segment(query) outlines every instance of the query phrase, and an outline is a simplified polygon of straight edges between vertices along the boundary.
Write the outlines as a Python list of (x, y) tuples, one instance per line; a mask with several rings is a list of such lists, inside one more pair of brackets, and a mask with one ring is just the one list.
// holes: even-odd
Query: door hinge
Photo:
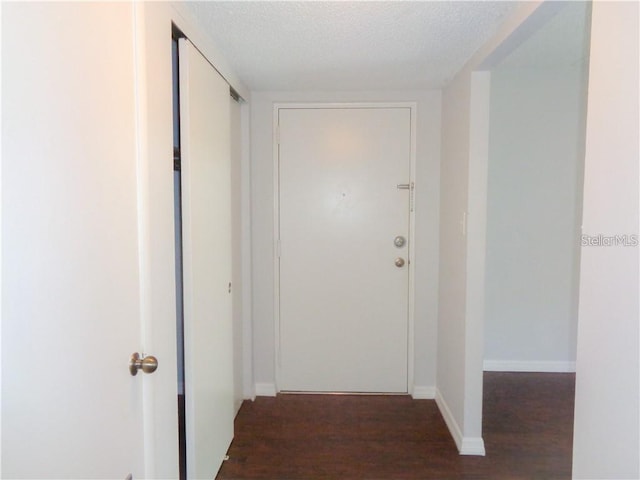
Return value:
[(181, 171), (181, 153), (179, 148), (175, 147), (174, 146), (173, 153), (173, 167), (174, 171)]

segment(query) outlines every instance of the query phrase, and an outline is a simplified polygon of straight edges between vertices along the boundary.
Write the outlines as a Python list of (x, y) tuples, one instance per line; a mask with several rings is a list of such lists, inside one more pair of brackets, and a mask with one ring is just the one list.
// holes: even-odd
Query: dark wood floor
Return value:
[(362, 396), (280, 395), (275, 398), (258, 397), (255, 402), (245, 401), (237, 417), (235, 438), (229, 450), (229, 460), (224, 463), (218, 475), (217, 480), (265, 479), (272, 480), (352, 479), (385, 480), (523, 479), (550, 480), (571, 478), (574, 383), (574, 374), (484, 373), (484, 396), (483, 433), (487, 453), (485, 457), (460, 456), (434, 401), (430, 400), (414, 400), (405, 396)]

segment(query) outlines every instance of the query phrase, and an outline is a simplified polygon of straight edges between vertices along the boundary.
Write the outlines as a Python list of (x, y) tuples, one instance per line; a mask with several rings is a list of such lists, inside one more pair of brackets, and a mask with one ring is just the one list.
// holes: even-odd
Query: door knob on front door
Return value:
[(397, 248), (401, 248), (405, 245), (406, 241), (405, 237), (401, 236), (396, 236), (394, 239), (394, 244)]
[(143, 356), (136, 352), (131, 355), (129, 365), (129, 370), (132, 376), (138, 375), (137, 374), (140, 369), (145, 373), (149, 374), (155, 372), (158, 366), (158, 362), (156, 357), (150, 355), (148, 356)]
[(399, 268), (403, 267), (405, 263), (405, 261), (403, 258), (399, 257), (395, 259), (395, 265)]

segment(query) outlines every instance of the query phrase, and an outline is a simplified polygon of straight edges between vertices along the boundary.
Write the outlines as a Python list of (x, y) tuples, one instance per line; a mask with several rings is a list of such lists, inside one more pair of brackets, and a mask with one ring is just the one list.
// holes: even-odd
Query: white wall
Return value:
[(427, 396), (432, 395), (435, 382), (435, 361), (438, 263), (439, 166), (440, 92), (419, 91), (409, 92), (336, 92), (332, 93), (288, 92), (253, 92), (251, 114), (252, 241), (253, 279), (254, 376), (258, 394), (275, 393), (274, 271), (273, 218), (274, 212), (272, 126), (274, 102), (391, 102), (414, 101), (418, 104), (416, 186), (416, 230), (415, 234), (416, 256), (415, 282), (416, 286), (415, 317), (415, 364), (414, 385), (419, 387), (416, 393)]
[[(639, 407), (639, 258), (637, 246), (584, 246), (581, 255), (581, 266), (574, 434), (573, 477), (579, 479), (640, 479)], [(639, 71), (639, 3), (593, 2), (592, 18), (584, 192), (583, 233), (587, 235), (637, 235), (639, 228)]]
[(469, 146), (470, 74), (457, 79), (444, 90), (443, 98), (441, 179), (440, 192), (440, 258), (437, 368), (437, 389), (436, 398), (453, 434), (459, 449), (464, 435), (465, 371), (465, 351), (466, 257), (466, 237), (463, 227), (467, 205)]
[(483, 454), (482, 427), (482, 365), (483, 361), (485, 228), (490, 84), (486, 71), (491, 69), (520, 45), (563, 7), (562, 2), (525, 2), (506, 20), (492, 39), (482, 46), (443, 91), (441, 180), (440, 269), (438, 330), (437, 383), (436, 400), (461, 454)]
[(580, 65), (551, 68), (499, 67), (491, 71), (490, 138), (488, 176), (485, 330), (485, 370), (573, 371), (575, 366), (582, 176), (584, 145), (584, 118), (586, 103), (586, 70)]
[(484, 269), (486, 186), (490, 77), (487, 72), (469, 72), (456, 79), (445, 91), (443, 123), (443, 143), (441, 201), (440, 299), (436, 401), (461, 454), (484, 455), (485, 451), (481, 428), (482, 412), (482, 379), (484, 284)]

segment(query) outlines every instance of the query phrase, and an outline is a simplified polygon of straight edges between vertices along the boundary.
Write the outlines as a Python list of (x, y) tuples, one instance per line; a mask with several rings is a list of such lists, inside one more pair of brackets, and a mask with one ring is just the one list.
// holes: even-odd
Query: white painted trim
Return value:
[(251, 176), (250, 153), (250, 107), (248, 103), (241, 102), (240, 110), (241, 118), (241, 253), (242, 306), (243, 358), (243, 399), (255, 399), (254, 384), (253, 331), (252, 272), (252, 244), (251, 221)]
[(276, 385), (272, 383), (256, 383), (254, 387), (255, 396), (271, 397), (275, 397), (277, 393), (276, 389)]
[(436, 390), (435, 386), (417, 386), (417, 385), (413, 387), (412, 397), (414, 400), (425, 399), (431, 399), (429, 400), (435, 399), (436, 394)]
[(273, 192), (273, 242), (274, 300), (274, 364), (275, 380), (274, 391), (279, 391), (278, 387), (281, 383), (280, 379), (281, 357), (280, 338), (281, 334), (280, 315), (280, 261), (279, 234), (280, 230), (279, 225), (280, 221), (279, 214), (280, 209), (279, 205), (279, 104), (274, 104), (272, 123)]
[(462, 419), (464, 432), (475, 437), (482, 437), (483, 376), (482, 363), (484, 356), (485, 268), (486, 246), (487, 189), (489, 153), (490, 72), (473, 72), (470, 77), (468, 185), (467, 195), (466, 242), (465, 335), (463, 409)]
[(400, 104), (403, 106), (408, 106), (410, 109), (410, 133), (411, 137), (410, 142), (410, 202), (409, 225), (408, 271), (408, 284), (407, 339), (407, 392), (411, 394), (415, 393), (414, 381), (415, 377), (415, 277), (415, 232), (416, 228), (415, 215), (417, 190), (419, 190), (416, 180), (417, 123), (417, 102)]
[(529, 361), (507, 360), (484, 360), (483, 365), (484, 371), (503, 372), (536, 372), (559, 373), (574, 373), (576, 370), (576, 361)]
[[(145, 41), (146, 31), (144, 7), (136, 3), (132, 9), (134, 28), (133, 36), (134, 44), (134, 79), (136, 151), (136, 195), (137, 205), (139, 293), (139, 309), (142, 351), (155, 351), (152, 320), (153, 300), (151, 294), (154, 284), (151, 271), (151, 243), (150, 236), (153, 232), (151, 227), (150, 190), (149, 182), (150, 174), (150, 162), (148, 150), (149, 138), (148, 134), (149, 122), (147, 117), (148, 107), (147, 101), (148, 93), (146, 45)], [(145, 469), (145, 476), (152, 478), (156, 476), (156, 421), (157, 413), (154, 398), (157, 384), (144, 379), (142, 392), (144, 408), (143, 413), (143, 454)]]
[(435, 396), (435, 401), (459, 451), (460, 455), (470, 455), (485, 456), (484, 440), (480, 437), (463, 437), (461, 430), (442, 395), (440, 391), (436, 387)]
[(463, 437), (460, 428), (451, 412), (449, 407), (443, 397), (439, 389), (436, 388), (435, 396), (435, 400), (437, 405), (444, 420), (448, 428), (459, 451), (461, 450)]
[(416, 173), (417, 119), (417, 101), (407, 102), (281, 102), (274, 103), (273, 112), (272, 130), (274, 211), (273, 218), (274, 294), (274, 325), (275, 347), (275, 390), (279, 392), (281, 361), (280, 334), (280, 290), (279, 255), (279, 110), (286, 108), (314, 108), (318, 109), (325, 108), (409, 108), (411, 121), (410, 168), (410, 184), (414, 186), (413, 197), (413, 209), (409, 216), (409, 232), (408, 273), (409, 277), (407, 339), (407, 393), (413, 395), (412, 387), (414, 380), (415, 358), (414, 318), (415, 314), (415, 247), (415, 207), (416, 190), (419, 188), (415, 181)]
[[(0, 275), (0, 312), (4, 312), (3, 303), (3, 299), (5, 290), (3, 287), (3, 281), (4, 275)], [(3, 236), (0, 232), (0, 272), (4, 272), (3, 265), (3, 256), (1, 252), (4, 252), (3, 246)], [(2, 176), (3, 164), (0, 162), (0, 198), (4, 198), (2, 194), (3, 188)], [(2, 347), (2, 343), (0, 340), (0, 385), (2, 385)], [(0, 225), (3, 225), (4, 209), (0, 209)], [(2, 326), (5, 322), (0, 320), (0, 339), (2, 339)], [(0, 410), (0, 432), (2, 432), (2, 422), (1, 407)], [(2, 448), (2, 437), (0, 434), (0, 452), (4, 451)], [(0, 131), (2, 131), (2, 119), (3, 115), (0, 115)], [(2, 8), (0, 8), (0, 24), (2, 24)], [(0, 458), (0, 473), (2, 470), (2, 462)], [(0, 78), (0, 92), (1, 90), (1, 85), (2, 81)], [(2, 320), (7, 319), (6, 315)], [(0, 108), (2, 103), (0, 98)]]
[(460, 451), (460, 455), (485, 456), (486, 454), (484, 442), (481, 437), (463, 437), (462, 444)]

